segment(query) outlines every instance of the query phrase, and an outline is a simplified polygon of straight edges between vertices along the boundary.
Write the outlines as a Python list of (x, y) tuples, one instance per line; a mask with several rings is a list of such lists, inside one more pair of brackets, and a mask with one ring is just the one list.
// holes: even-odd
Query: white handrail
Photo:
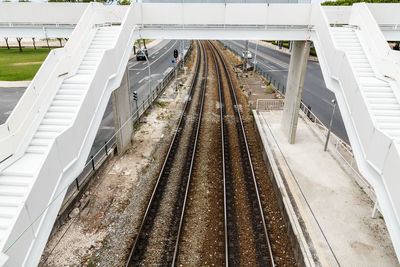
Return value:
[(79, 55), (86, 44), (85, 40), (90, 36), (91, 28), (86, 25), (95, 25), (101, 17), (98, 16), (98, 9), (101, 9), (102, 5), (97, 3), (91, 3), (87, 8), (82, 16), (78, 25), (64, 48), (52, 50), (42, 65), (31, 83), (5, 123), (0, 126), (0, 162), (0, 170), (7, 166), (11, 162), (19, 157), (24, 149), (19, 149), (26, 134), (30, 132), (29, 129), (35, 125), (43, 116), (51, 99), (55, 93), (55, 89), (59, 87), (63, 80), (71, 76), (79, 63)]

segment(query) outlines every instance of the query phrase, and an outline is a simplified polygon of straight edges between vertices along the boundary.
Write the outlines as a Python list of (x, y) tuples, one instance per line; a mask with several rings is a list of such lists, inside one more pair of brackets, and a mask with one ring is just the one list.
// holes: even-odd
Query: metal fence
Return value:
[[(116, 130), (115, 134), (107, 141), (104, 144), (99, 150), (89, 157), (87, 162), (82, 172), (68, 188), (60, 213), (65, 210), (79, 193), (82, 188), (84, 188), (98, 168), (107, 160), (108, 156), (113, 154), (116, 147), (116, 134), (124, 127), (132, 127), (139, 122), (140, 118), (152, 104), (152, 103), (175, 77), (175, 72), (177, 69), (176, 65), (157, 85), (153, 91), (142, 102), (133, 113), (130, 118), (126, 121), (120, 129)], [(192, 49), (192, 44), (191, 44), (185, 54), (184, 59), (185, 63), (190, 54)]]
[(284, 103), (284, 99), (257, 99), (256, 106), (256, 110), (264, 110), (268, 111), (275, 110), (283, 110)]
[[(343, 160), (346, 165), (369, 196), (373, 199), (374, 197), (373, 189), (371, 186), (359, 171), (353, 154), (352, 149), (348, 144), (331, 132), (329, 141), (330, 145), (330, 150)], [(328, 129), (310, 109), (301, 101), (300, 108), (300, 116), (306, 120), (306, 122), (311, 123), (311, 125), (317, 132), (322, 138), (326, 138), (328, 133)], [(258, 111), (263, 111), (283, 110), (284, 103), (284, 99), (258, 99), (256, 109)]]

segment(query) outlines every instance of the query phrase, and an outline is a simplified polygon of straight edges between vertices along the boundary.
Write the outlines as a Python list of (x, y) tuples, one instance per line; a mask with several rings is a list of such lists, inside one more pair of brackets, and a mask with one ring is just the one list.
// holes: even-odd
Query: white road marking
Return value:
[[(167, 53), (170, 51), (168, 50), (171, 50), (177, 42), (177, 40), (175, 40), (174, 44), (168, 48), (168, 47), (163, 48), (165, 49), (169, 49), (167, 50), (161, 55), (156, 59), (150, 63), (150, 66), (156, 62)], [(128, 70), (142, 71), (148, 68), (148, 64), (145, 64), (145, 67), (141, 69), (130, 69)]]
[[(264, 53), (259, 50), (257, 52), (258, 55), (262, 55), (263, 58), (284, 68), (288, 68), (290, 66), (287, 63), (280, 60), (274, 57), (268, 55)], [(233, 41), (231, 41), (241, 48), (244, 49), (244, 45), (243, 47), (240, 43)], [(255, 49), (249, 48), (250, 51), (254, 53), (255, 53)], [(260, 63), (259, 61), (258, 63)]]
[(139, 70), (136, 74), (138, 74), (136, 75), (140, 74), (140, 72)]

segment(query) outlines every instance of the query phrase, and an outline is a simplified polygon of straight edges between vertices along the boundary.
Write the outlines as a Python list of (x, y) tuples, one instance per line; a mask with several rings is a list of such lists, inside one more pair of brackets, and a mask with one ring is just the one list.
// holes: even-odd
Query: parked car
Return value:
[(142, 60), (146, 60), (146, 56), (148, 59), (148, 53), (147, 49), (140, 49), (142, 50), (138, 50), (136, 54), (136, 60), (138, 61)]
[(246, 57), (247, 54), (247, 59), (252, 59), (252, 53), (249, 51), (243, 51), (242, 54), (242, 58), (245, 59)]

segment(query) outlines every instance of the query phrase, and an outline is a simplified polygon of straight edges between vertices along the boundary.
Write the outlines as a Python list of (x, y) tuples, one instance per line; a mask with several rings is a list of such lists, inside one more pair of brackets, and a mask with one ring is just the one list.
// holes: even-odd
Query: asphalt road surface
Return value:
[[(173, 60), (173, 49), (179, 49), (180, 41), (174, 40), (162, 40), (160, 43), (148, 50), (151, 74), (150, 84), (153, 91), (160, 80), (162, 80), (173, 66), (172, 60)], [(138, 101), (139, 105), (147, 98), (150, 92), (148, 78), (148, 65), (147, 61), (136, 61), (135, 57), (128, 62), (131, 97), (134, 90), (138, 92)], [(108, 104), (90, 154), (93, 155), (103, 147), (106, 141), (107, 141), (114, 135), (115, 131), (111, 101), (111, 99)], [(4, 123), (23, 94), (26, 88), (0, 88), (0, 124)], [(186, 50), (189, 46), (189, 41), (184, 41), (184, 46)], [(133, 104), (133, 112), (135, 112), (136, 108), (135, 104)]]
[[(307, 106), (311, 107), (311, 111), (326, 125), (329, 125), (333, 107), (330, 101), (336, 97), (333, 92), (326, 88), (319, 63), (312, 61), (308, 61), (307, 70), (302, 96), (302, 100)], [(290, 57), (291, 56), (278, 50), (259, 45), (258, 44), (257, 55), (257, 66), (278, 82), (279, 82), (280, 86), (286, 86)], [(335, 113), (332, 126), (332, 132), (346, 142), (349, 143), (347, 135), (339, 109), (337, 106)], [(245, 47), (245, 41), (223, 41), (223, 43), (239, 53), (243, 51)], [(249, 50), (252, 52), (254, 61), (255, 44), (249, 41)]]

